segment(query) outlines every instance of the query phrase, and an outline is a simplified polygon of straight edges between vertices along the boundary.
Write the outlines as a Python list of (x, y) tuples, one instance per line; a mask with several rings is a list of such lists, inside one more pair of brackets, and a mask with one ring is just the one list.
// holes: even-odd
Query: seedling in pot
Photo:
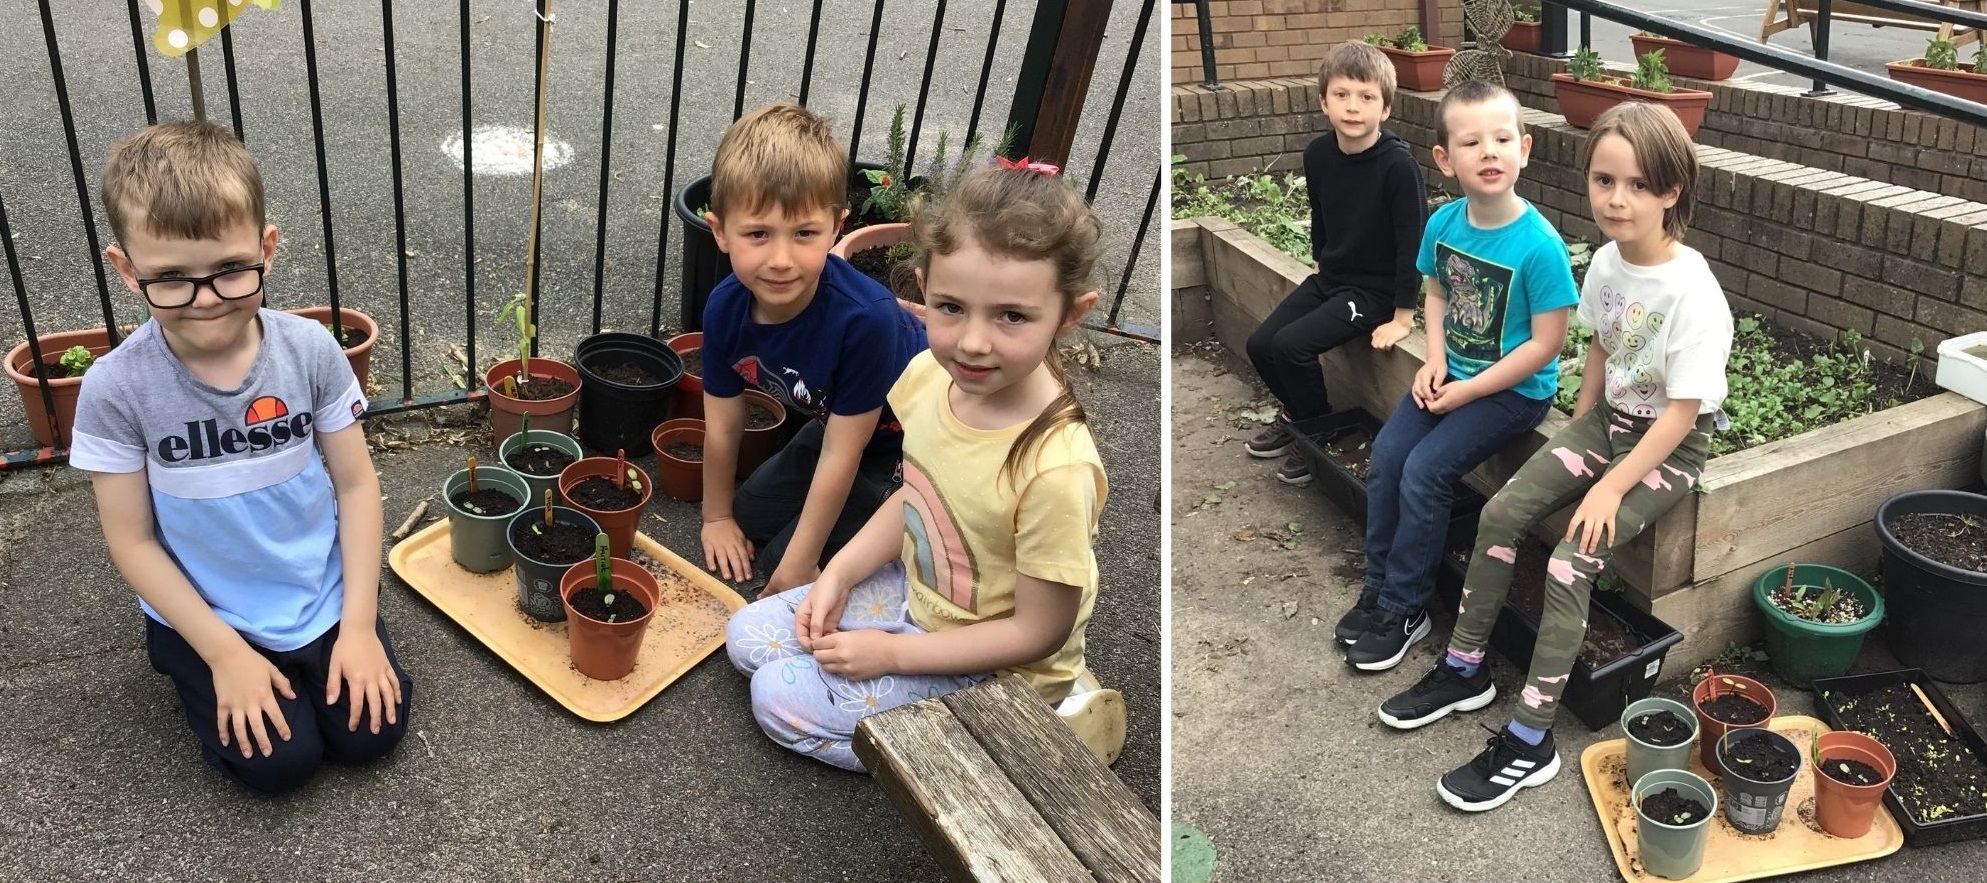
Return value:
[[(467, 459), (467, 478), (469, 495), (473, 497), (478, 492), (477, 461), (475, 455), (469, 455)], [(483, 515), (487, 514), (481, 507), (474, 503), (466, 500), (459, 504), (465, 509), (477, 515)]]
[(538, 327), (529, 320), (528, 292), (520, 292), (509, 300), (499, 309), (499, 323), (511, 322), (517, 328), (519, 340), (519, 369), (514, 386), (510, 379), (506, 381), (507, 395), (516, 395), (516, 386), (530, 383), (530, 350)]
[(67, 348), (58, 360), (60, 365), (67, 370), (69, 377), (82, 377), (94, 361), (94, 357), (86, 347), (78, 345)]
[[(612, 609), (616, 599), (613, 587), (609, 537), (604, 531), (596, 534), (594, 557), (596, 585), (603, 594), (602, 604)], [(610, 611), (606, 621), (612, 623), (618, 618), (618, 613)]]

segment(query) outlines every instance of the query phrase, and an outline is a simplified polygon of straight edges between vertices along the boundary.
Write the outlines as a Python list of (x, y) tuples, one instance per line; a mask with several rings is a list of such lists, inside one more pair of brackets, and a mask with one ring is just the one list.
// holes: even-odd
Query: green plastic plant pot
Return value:
[[(1625, 736), (1627, 781), (1636, 782), (1649, 773), (1665, 769), (1688, 770), (1691, 752), (1700, 730), (1696, 716), (1689, 706), (1671, 699), (1659, 697), (1647, 697), (1629, 704), (1624, 710), (1620, 720)], [(1660, 711), (1671, 711), (1691, 727), (1690, 737), (1674, 746), (1661, 746), (1645, 742), (1627, 729), (1630, 721), (1641, 715)]]
[[(458, 565), (471, 572), (482, 573), (497, 571), (512, 566), (513, 557), (505, 531), (516, 510), (502, 514), (482, 515), (463, 509), (454, 502), (454, 496), (468, 489), (470, 470), (456, 471), (445, 483), (442, 496), (450, 514), (450, 545), (452, 557)], [(506, 468), (494, 466), (476, 466), (475, 474), (479, 489), (496, 489), (509, 496), (522, 507), (530, 505), (530, 492), (523, 478)]]
[(1884, 600), (1867, 581), (1845, 570), (1821, 564), (1795, 564), (1794, 571), (1795, 586), (1830, 584), (1859, 598), (1870, 613), (1858, 621), (1845, 624), (1826, 624), (1808, 621), (1781, 610), (1768, 600), (1772, 591), (1786, 582), (1787, 564), (1767, 569), (1754, 584), (1752, 596), (1766, 623), (1766, 646), (1773, 670), (1779, 677), (1798, 684), (1845, 674), (1858, 656), (1865, 635), (1880, 623), (1885, 613)]
[[(548, 475), (536, 475), (512, 469), (526, 484), (529, 491), (528, 504), (536, 506), (543, 506), (545, 491), (553, 490), (555, 504), (562, 505), (566, 502), (559, 494), (557, 488), (559, 473), (555, 472)], [(533, 428), (530, 432), (529, 439), (532, 445), (546, 445), (567, 453), (576, 461), (586, 456), (578, 440), (561, 433)], [(522, 432), (505, 438), (499, 446), (499, 461), (507, 465), (509, 455), (525, 442)]]
[[(1682, 879), (1694, 875), (1701, 867), (1711, 821), (1719, 812), (1719, 803), (1716, 791), (1705, 779), (1688, 770), (1664, 769), (1651, 772), (1634, 781), (1631, 800), (1637, 812), (1639, 853), (1643, 868), (1648, 874), (1669, 879)], [(1643, 797), (1659, 792), (1672, 787), (1685, 796), (1696, 799), (1709, 809), (1704, 817), (1690, 824), (1676, 825), (1652, 818), (1643, 811)]]

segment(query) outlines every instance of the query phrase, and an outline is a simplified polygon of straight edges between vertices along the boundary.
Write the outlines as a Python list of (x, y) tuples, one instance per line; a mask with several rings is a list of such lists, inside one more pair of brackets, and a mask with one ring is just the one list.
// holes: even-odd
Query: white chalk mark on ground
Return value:
[[(508, 125), (483, 125), (472, 130), (470, 148), (476, 174), (500, 176), (526, 176), (532, 174), (534, 141), (531, 129)], [(572, 159), (572, 146), (548, 133), (544, 145), (544, 168), (549, 171), (564, 165)], [(440, 145), (442, 152), (449, 156), (460, 169), (463, 164), (463, 136), (458, 132), (446, 137)]]

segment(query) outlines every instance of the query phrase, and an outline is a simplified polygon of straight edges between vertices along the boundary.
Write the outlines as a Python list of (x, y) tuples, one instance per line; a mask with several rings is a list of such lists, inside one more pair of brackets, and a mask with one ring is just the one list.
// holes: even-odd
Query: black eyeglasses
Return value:
[(264, 263), (257, 263), (202, 277), (168, 277), (136, 280), (151, 307), (163, 309), (181, 308), (190, 305), (196, 298), (201, 286), (210, 287), (222, 300), (237, 300), (254, 296), (262, 291)]

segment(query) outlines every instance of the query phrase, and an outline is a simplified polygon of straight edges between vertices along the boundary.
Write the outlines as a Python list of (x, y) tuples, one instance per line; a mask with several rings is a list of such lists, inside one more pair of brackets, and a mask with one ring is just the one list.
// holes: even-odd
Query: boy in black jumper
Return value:
[(1245, 345), (1249, 359), (1282, 407), (1277, 419), (1245, 444), (1250, 455), (1261, 458), (1285, 457), (1276, 477), (1298, 487), (1313, 480), (1304, 458), (1293, 450), (1291, 424), (1331, 413), (1318, 357), (1360, 335), (1369, 335), (1373, 348), (1389, 349), (1410, 332), (1421, 278), (1415, 267), (1426, 212), (1422, 174), (1407, 142), (1378, 128), (1389, 117), (1396, 86), (1395, 71), (1382, 53), (1363, 42), (1345, 42), (1330, 49), (1319, 71), (1320, 106), (1332, 131), (1311, 141), (1302, 159), (1311, 209), (1314, 271), (1253, 332)]

